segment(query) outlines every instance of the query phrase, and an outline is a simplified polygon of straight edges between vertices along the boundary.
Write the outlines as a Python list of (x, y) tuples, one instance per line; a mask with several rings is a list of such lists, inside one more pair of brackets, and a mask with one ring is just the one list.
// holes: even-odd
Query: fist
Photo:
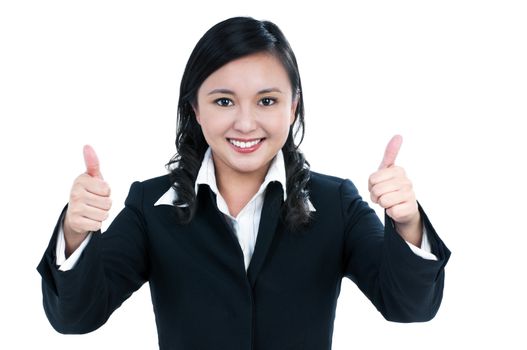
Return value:
[(104, 180), (101, 173), (98, 158), (95, 152), (91, 146), (86, 145), (83, 151), (86, 168), (86, 172), (78, 176), (74, 181), (70, 194), (69, 203), (64, 222), (64, 229), (65, 233), (87, 234), (90, 231), (96, 231), (100, 229), (103, 221), (107, 219), (112, 204), (110, 196), (110, 187)]
[(402, 144), (402, 138), (399, 134), (391, 139), (386, 148), (383, 159), (377, 171), (370, 176), (368, 186), (371, 200), (387, 210), (385, 211), (396, 223), (405, 225), (419, 221), (420, 217), (417, 202), (411, 181), (408, 178), (403, 168), (396, 166), (395, 161)]

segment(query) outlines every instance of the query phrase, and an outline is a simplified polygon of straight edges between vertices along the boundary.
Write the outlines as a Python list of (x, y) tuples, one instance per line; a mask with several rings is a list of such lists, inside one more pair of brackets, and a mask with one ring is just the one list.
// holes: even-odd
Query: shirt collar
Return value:
[[(262, 184), (258, 192), (265, 190), (268, 184), (274, 181), (281, 184), (283, 192), (283, 200), (285, 201), (287, 197), (286, 190), (286, 176), (285, 165), (282, 151), (280, 150), (271, 162), (270, 166)], [(198, 192), (199, 185), (208, 185), (213, 192), (218, 195), (219, 191), (217, 187), (217, 183), (215, 175), (215, 171), (211, 148), (209, 147), (206, 152), (196, 179), (195, 186), (195, 193)]]
[[(258, 192), (264, 191), (269, 183), (273, 182), (278, 182), (282, 186), (283, 194), (283, 200), (285, 201), (287, 197), (286, 184), (286, 176), (285, 163), (282, 150), (279, 151), (272, 161), (265, 178)], [(211, 148), (209, 147), (205, 154), (195, 182), (195, 193), (198, 193), (199, 185), (208, 185), (217, 196), (219, 192), (217, 185), (215, 174), (215, 171)], [(163, 194), (153, 206), (164, 205), (173, 205), (174, 200), (177, 198), (177, 194), (173, 187), (171, 186), (168, 191)], [(312, 204), (308, 199), (308, 204), (310, 211), (317, 211)]]

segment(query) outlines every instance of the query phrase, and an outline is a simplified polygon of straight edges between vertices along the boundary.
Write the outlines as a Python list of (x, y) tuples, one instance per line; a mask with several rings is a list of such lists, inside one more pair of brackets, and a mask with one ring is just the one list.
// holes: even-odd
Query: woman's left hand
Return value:
[(403, 168), (395, 165), (395, 161), (400, 148), (402, 144), (402, 137), (396, 134), (387, 145), (383, 159), (378, 170), (369, 177), (369, 188), (371, 200), (385, 209), (387, 214), (392, 218), (395, 223), (397, 232), (402, 236), (404, 240), (417, 246), (421, 246), (422, 232), (422, 228), (421, 219), (412, 183), (407, 176)]

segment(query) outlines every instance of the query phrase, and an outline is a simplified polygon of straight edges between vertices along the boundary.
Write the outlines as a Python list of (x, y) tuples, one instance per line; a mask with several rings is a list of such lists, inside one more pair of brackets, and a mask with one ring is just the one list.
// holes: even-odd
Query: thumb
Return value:
[(83, 149), (83, 152), (86, 169), (86, 173), (91, 176), (103, 179), (103, 177), (100, 171), (100, 167), (98, 158), (93, 148), (89, 145), (85, 145)]
[(402, 143), (403, 140), (401, 135), (395, 135), (391, 139), (386, 147), (386, 148), (383, 159), (379, 167), (379, 170), (385, 168), (387, 168), (393, 165), (394, 165), (396, 158), (401, 147)]

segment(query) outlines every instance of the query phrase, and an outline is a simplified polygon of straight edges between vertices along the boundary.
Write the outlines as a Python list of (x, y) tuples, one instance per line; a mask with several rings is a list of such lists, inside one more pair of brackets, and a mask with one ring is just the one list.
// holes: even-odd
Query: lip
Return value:
[(263, 137), (257, 138), (244, 139), (246, 138), (241, 138), (227, 137), (227, 140), (233, 140), (243, 142), (249, 142), (258, 140), (262, 140), (266, 138)]
[[(233, 149), (234, 150), (239, 153), (246, 154), (254, 152), (259, 149), (261, 145), (265, 142), (265, 138), (254, 138), (250, 139), (232, 138), (227, 138), (227, 141), (229, 144)], [(245, 148), (241, 148), (236, 146), (229, 141), (233, 140), (241, 142), (250, 142), (252, 141), (261, 140), (261, 141), (251, 147)]]

